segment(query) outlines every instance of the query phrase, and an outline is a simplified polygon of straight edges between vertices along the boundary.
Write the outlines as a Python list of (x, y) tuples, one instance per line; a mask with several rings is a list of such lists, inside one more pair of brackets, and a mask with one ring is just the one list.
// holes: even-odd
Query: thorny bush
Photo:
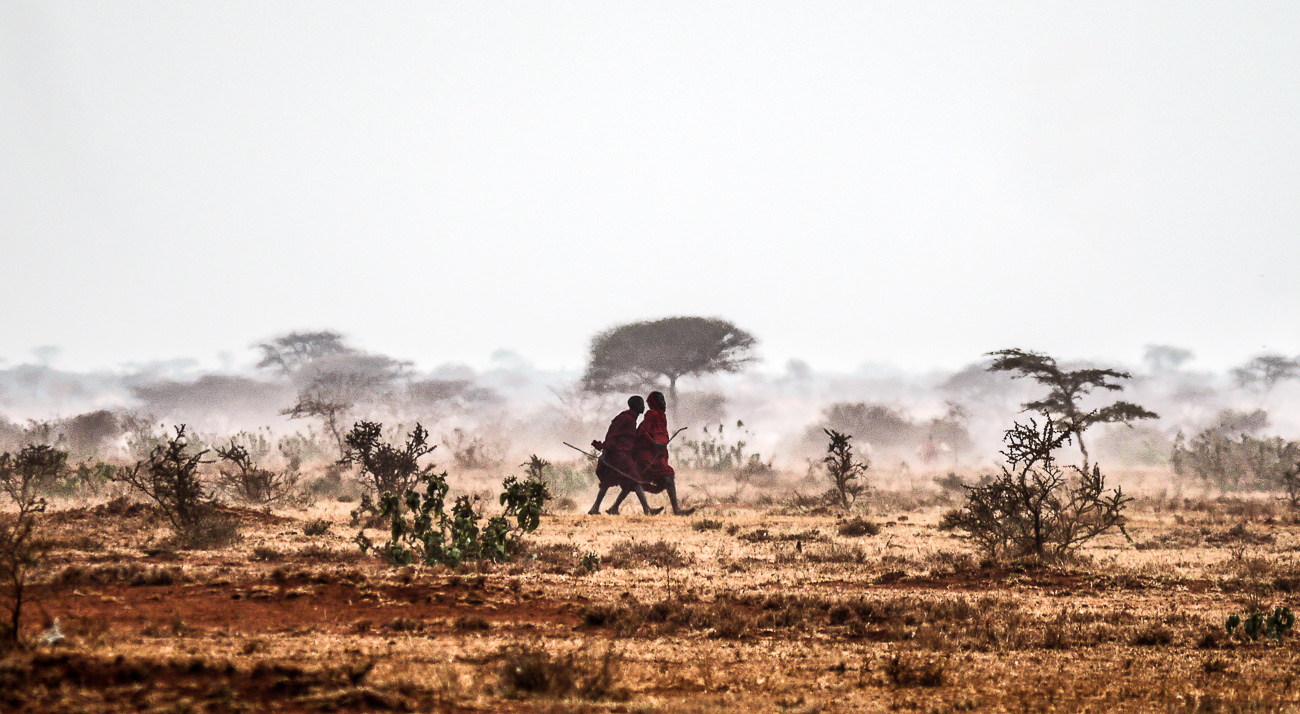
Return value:
[(434, 466), (420, 467), (418, 460), (433, 451), (437, 446), (428, 444), (428, 432), (418, 422), (408, 435), (405, 445), (399, 448), (382, 440), (382, 424), (366, 421), (357, 422), (344, 438), (345, 446), (344, 453), (338, 464), (343, 465), (357, 465), (360, 469), (362, 482), (367, 486), (371, 487), (379, 498), (408, 491), (418, 482), (426, 480), (434, 474)]
[(1070, 553), (1089, 540), (1115, 527), (1125, 534), (1123, 510), (1133, 499), (1124, 496), (1119, 488), (1107, 491), (1102, 473), (1097, 465), (1082, 469), (1074, 466), (1060, 467), (1052, 453), (1071, 441), (1071, 432), (1061, 427), (1050, 415), (1045, 414), (1041, 428), (1032, 418), (1028, 425), (1017, 424), (1005, 433), (1004, 465), (990, 483), (968, 487), (967, 501), (963, 508), (945, 514), (942, 528), (962, 530), (989, 557), (1015, 557), (1032, 556), (1047, 559), (1057, 559)]
[(27, 597), (26, 586), (32, 574), (42, 563), (47, 548), (35, 531), (37, 515), (46, 511), (46, 500), (39, 496), (65, 469), (67, 453), (45, 445), (31, 445), (23, 448), (16, 456), (7, 452), (0, 456), (0, 490), (16, 505), (16, 512), (0, 513), (0, 600), (8, 615), (7, 621), (0, 623), (0, 649), (19, 644), (19, 626), (23, 605)]
[(203, 458), (209, 451), (205, 449), (194, 449), (183, 425), (175, 426), (175, 436), (165, 438), (152, 449), (147, 459), (137, 462), (133, 467), (119, 469), (113, 474), (113, 479), (127, 484), (153, 501), (183, 543), (189, 547), (221, 547), (238, 539), (237, 524), (217, 513), (214, 493), (203, 482), (199, 474), (200, 465), (211, 463)]
[(236, 498), (252, 505), (269, 506), (284, 503), (292, 498), (299, 479), (296, 470), (277, 471), (265, 468), (258, 463), (260, 457), (270, 450), (265, 436), (240, 434), (253, 447), (253, 451), (232, 437), (228, 446), (215, 448), (216, 455), (229, 467), (219, 469), (221, 475), (217, 484)]

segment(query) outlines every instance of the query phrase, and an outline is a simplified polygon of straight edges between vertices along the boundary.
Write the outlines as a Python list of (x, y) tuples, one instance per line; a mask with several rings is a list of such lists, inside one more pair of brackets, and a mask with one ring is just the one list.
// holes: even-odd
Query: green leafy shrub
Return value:
[(504, 513), (489, 518), (481, 525), (482, 517), (468, 496), (458, 496), (447, 513), (446, 504), (449, 491), (445, 473), (437, 474), (430, 469), (422, 469), (419, 483), (401, 492), (384, 494), (380, 498), (377, 520), (389, 527), (389, 541), (378, 546), (366, 536), (363, 529), (354, 538), (363, 553), (374, 551), (391, 565), (402, 566), (416, 563), (456, 565), (464, 561), (482, 560), (503, 561), (515, 554), (521, 535), (533, 532), (539, 526), (541, 513), (549, 494), (544, 483), (531, 478), (520, 482), (514, 475), (505, 479), (499, 501)]

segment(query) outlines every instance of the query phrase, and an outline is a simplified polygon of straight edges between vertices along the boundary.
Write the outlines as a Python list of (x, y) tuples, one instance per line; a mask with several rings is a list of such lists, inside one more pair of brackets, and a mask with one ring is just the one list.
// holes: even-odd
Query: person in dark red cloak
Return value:
[(600, 515), (600, 503), (611, 486), (621, 488), (620, 496), (608, 513), (617, 515), (619, 506), (628, 492), (636, 492), (647, 516), (663, 510), (651, 510), (645, 496), (643, 480), (640, 476), (633, 456), (636, 434), (637, 417), (645, 411), (645, 401), (639, 396), (631, 396), (628, 401), (629, 408), (615, 417), (608, 428), (604, 441), (592, 440), (592, 446), (602, 452), (595, 471), (599, 481), (599, 492), (588, 515)]
[[(633, 453), (641, 483), (645, 492), (654, 493), (667, 492), (675, 515), (690, 515), (695, 509), (686, 510), (680, 507), (675, 487), (675, 471), (668, 462), (668, 444), (671, 438), (667, 426), (665, 396), (656, 390), (648, 396), (649, 410), (637, 428)], [(614, 505), (616, 509), (626, 494), (624, 490)]]

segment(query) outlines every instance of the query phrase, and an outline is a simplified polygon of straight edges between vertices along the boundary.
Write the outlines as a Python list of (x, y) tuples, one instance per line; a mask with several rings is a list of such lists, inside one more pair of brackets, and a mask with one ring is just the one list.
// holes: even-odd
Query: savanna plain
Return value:
[[(613, 712), (1079, 711), (1259, 712), (1300, 710), (1300, 646), (1288, 627), (1249, 616), (1291, 606), (1300, 587), (1300, 522), (1284, 502), (1265, 494), (1176, 496), (1156, 485), (1171, 478), (1158, 470), (1119, 475), (1121, 482), (1148, 484), (1125, 510), (1125, 526), (1092, 539), (1067, 558), (991, 560), (942, 522), (963, 497), (959, 486), (873, 472), (870, 488), (850, 512), (798, 494), (818, 488), (790, 474), (747, 485), (712, 473), (683, 470), (678, 483), (696, 510), (690, 517), (584, 514), (593, 489), (549, 502), (536, 530), (522, 537), (508, 560), (397, 566), (357, 546), (356, 499), (344, 493), (275, 508), (220, 507), (240, 535), (223, 545), (179, 544), (165, 520), (148, 503), (109, 492), (96, 499), (53, 501), (38, 520), (46, 549), (26, 588), (20, 631), (28, 645), (11, 651), (0, 665), (0, 710), (19, 712), (243, 712), (288, 711)], [(495, 475), (470, 473), (456, 488), (488, 491)], [(379, 542), (386, 527), (372, 520), (367, 535)]]

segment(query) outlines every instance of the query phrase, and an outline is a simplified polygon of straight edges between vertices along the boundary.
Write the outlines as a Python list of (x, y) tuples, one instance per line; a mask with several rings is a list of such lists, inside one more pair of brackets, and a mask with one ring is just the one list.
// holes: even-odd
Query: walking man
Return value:
[(649, 515), (660, 512), (662, 508), (653, 510), (649, 507), (633, 454), (637, 430), (637, 419), (645, 410), (645, 402), (641, 397), (634, 395), (628, 399), (628, 409), (622, 412), (612, 420), (603, 441), (592, 440), (591, 445), (601, 452), (596, 469), (596, 474), (599, 480), (599, 492), (588, 514), (599, 515), (601, 503), (607, 491), (612, 487), (619, 487), (621, 491), (618, 499), (608, 512), (617, 516), (619, 505), (629, 491), (636, 493), (645, 513)]

